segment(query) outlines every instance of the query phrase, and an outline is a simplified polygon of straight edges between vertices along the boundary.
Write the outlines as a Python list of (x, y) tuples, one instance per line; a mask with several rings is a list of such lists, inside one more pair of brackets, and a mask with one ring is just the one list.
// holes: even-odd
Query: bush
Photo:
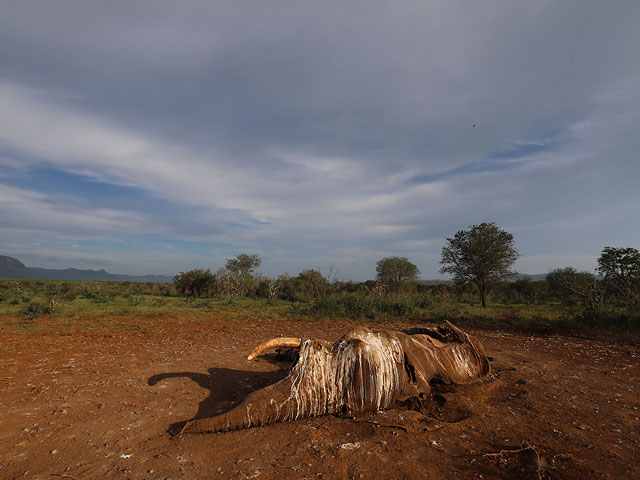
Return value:
[(83, 296), (87, 299), (91, 300), (94, 303), (108, 303), (116, 297), (116, 292), (96, 291), (92, 291), (87, 289), (83, 292)]
[(38, 318), (44, 314), (49, 314), (53, 311), (49, 305), (43, 304), (36, 302), (31, 302), (22, 310), (22, 314), (29, 320), (33, 320)]
[(156, 298), (151, 301), (151, 305), (154, 306), (165, 306), (168, 304), (168, 300), (164, 298)]
[(623, 311), (611, 310), (590, 310), (586, 309), (583, 313), (577, 316), (576, 320), (586, 327), (595, 329), (622, 332), (630, 332), (640, 330), (640, 311), (629, 309)]
[(201, 269), (196, 269), (188, 272), (182, 272), (174, 277), (174, 285), (178, 293), (186, 296), (190, 295), (195, 297), (199, 297), (203, 294), (207, 295), (216, 288), (217, 278), (209, 269), (205, 270)]
[(347, 295), (334, 296), (314, 301), (308, 308), (295, 308), (296, 312), (306, 315), (322, 317), (329, 317), (334, 318), (343, 317), (355, 319), (374, 319), (391, 317), (400, 318), (406, 318), (420, 313), (420, 307), (412, 299), (408, 297), (395, 300), (383, 299), (367, 296), (360, 296), (353, 294)]
[(214, 311), (214, 303), (210, 300), (200, 300), (195, 303), (195, 307), (206, 311)]

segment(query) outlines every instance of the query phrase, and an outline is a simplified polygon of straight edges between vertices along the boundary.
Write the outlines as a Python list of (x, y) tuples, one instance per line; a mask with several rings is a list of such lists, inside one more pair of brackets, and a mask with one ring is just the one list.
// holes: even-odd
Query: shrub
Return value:
[(640, 330), (640, 311), (629, 309), (623, 311), (611, 310), (594, 310), (586, 309), (583, 313), (577, 316), (577, 320), (584, 326), (595, 329), (625, 332), (636, 331)]
[(94, 303), (108, 303), (116, 297), (116, 292), (94, 291), (88, 291), (83, 294), (84, 297), (91, 300)]
[(397, 297), (402, 286), (408, 282), (414, 282), (418, 279), (419, 271), (416, 265), (410, 262), (407, 258), (394, 256), (384, 258), (378, 261), (376, 269), (378, 282), (383, 285), (392, 293)]
[(36, 302), (31, 302), (22, 310), (22, 314), (29, 320), (33, 320), (38, 318), (44, 314), (49, 314), (53, 311), (50, 306)]
[(204, 294), (206, 295), (216, 288), (217, 278), (209, 269), (205, 270), (201, 269), (196, 269), (186, 272), (182, 272), (174, 277), (174, 285), (178, 293), (186, 296), (189, 295), (196, 297), (198, 297)]
[(296, 308), (296, 313), (314, 316), (335, 318), (339, 317), (343, 317), (355, 319), (375, 319), (387, 317), (407, 318), (412, 315), (419, 314), (420, 308), (410, 297), (393, 300), (383, 299), (367, 296), (360, 296), (352, 294), (346, 295), (334, 296), (316, 300), (308, 308)]

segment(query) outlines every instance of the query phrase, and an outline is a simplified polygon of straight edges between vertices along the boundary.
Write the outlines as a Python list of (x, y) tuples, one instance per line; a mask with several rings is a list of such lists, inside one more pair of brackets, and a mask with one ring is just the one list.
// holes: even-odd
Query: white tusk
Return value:
[(292, 337), (278, 337), (280, 338), (275, 338), (261, 344), (254, 349), (248, 356), (248, 360), (252, 360), (259, 355), (264, 352), (268, 350), (280, 347), (291, 347), (295, 348), (300, 347), (301, 343), (301, 339)]

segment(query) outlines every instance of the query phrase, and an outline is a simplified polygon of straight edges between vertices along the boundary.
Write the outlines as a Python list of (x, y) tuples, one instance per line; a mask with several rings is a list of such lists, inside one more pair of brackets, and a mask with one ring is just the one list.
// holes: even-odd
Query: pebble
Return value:
[(352, 443), (344, 443), (340, 445), (340, 448), (343, 449), (350, 450), (354, 450), (360, 448), (360, 444), (359, 442), (356, 442)]

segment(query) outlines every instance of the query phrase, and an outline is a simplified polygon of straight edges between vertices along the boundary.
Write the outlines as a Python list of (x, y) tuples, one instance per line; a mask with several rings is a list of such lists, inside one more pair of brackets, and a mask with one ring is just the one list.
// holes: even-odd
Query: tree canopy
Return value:
[(486, 306), (486, 295), (492, 285), (498, 282), (506, 280), (515, 274), (510, 268), (520, 255), (514, 245), (513, 235), (499, 228), (494, 222), (477, 225), (471, 225), (468, 230), (461, 230), (456, 233), (453, 238), (446, 238), (448, 243), (442, 250), (442, 256), (440, 273), (452, 274), (455, 284), (464, 284), (471, 283), (477, 286), (481, 296), (482, 306)]
[(597, 310), (603, 301), (605, 292), (601, 285), (593, 274), (587, 271), (578, 271), (572, 267), (551, 269), (546, 277), (550, 289), (553, 294), (560, 297), (565, 296), (573, 296), (578, 298), (586, 308), (593, 310)]
[(182, 272), (174, 277), (174, 284), (178, 292), (186, 295), (199, 296), (207, 293), (215, 288), (216, 283), (216, 279), (215, 275), (211, 273), (210, 269), (205, 270), (201, 269), (197, 269), (186, 272)]
[(419, 273), (417, 266), (404, 257), (393, 256), (384, 258), (378, 261), (376, 269), (377, 275), (377, 280), (385, 285), (389, 290), (397, 295), (402, 284), (409, 281), (413, 281), (417, 280)]
[(255, 269), (261, 265), (261, 258), (255, 254), (240, 254), (232, 259), (227, 259), (225, 266), (230, 272), (244, 276), (252, 274)]
[(604, 276), (604, 282), (607, 288), (616, 298), (624, 303), (630, 304), (635, 302), (640, 294), (640, 252), (634, 248), (624, 248), (604, 247), (598, 260), (598, 273)]

